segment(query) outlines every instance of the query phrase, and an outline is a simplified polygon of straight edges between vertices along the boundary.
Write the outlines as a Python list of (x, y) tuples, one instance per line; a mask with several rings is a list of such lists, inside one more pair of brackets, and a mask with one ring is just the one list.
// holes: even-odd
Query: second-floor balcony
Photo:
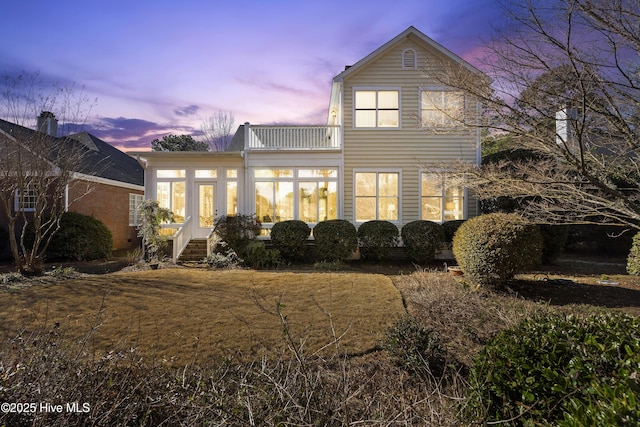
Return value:
[(334, 150), (342, 148), (340, 126), (282, 126), (252, 125), (245, 122), (245, 150)]

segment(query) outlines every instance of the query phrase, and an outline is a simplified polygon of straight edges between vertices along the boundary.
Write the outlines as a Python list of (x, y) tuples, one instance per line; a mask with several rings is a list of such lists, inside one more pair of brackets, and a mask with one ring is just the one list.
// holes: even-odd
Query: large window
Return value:
[(230, 169), (226, 171), (226, 176), (227, 180), (226, 185), (226, 215), (236, 215), (238, 212), (238, 173), (237, 169)]
[(357, 128), (395, 128), (399, 127), (399, 90), (354, 90), (354, 104), (355, 108), (354, 115), (354, 126)]
[(183, 223), (185, 220), (185, 208), (186, 204), (185, 197), (185, 182), (184, 178), (186, 175), (184, 170), (157, 170), (157, 185), (156, 189), (158, 202), (160, 207), (166, 208), (173, 212), (175, 223)]
[(421, 122), (423, 127), (440, 128), (457, 126), (461, 125), (464, 119), (464, 96), (461, 92), (455, 91), (431, 90), (421, 90)]
[(256, 201), (256, 214), (259, 220), (267, 224), (293, 219), (297, 219), (310, 223), (337, 218), (337, 169), (254, 169)]
[(448, 184), (446, 180), (442, 175), (423, 173), (421, 175), (421, 195), (422, 219), (439, 222), (464, 219), (464, 198), (465, 190), (461, 186)]
[(140, 225), (141, 221), (141, 215), (139, 211), (139, 207), (144, 200), (144, 195), (131, 193), (129, 195), (129, 226), (136, 226)]
[(24, 188), (16, 191), (15, 196), (14, 208), (16, 211), (27, 212), (31, 212), (35, 211), (37, 203), (37, 193), (35, 187), (28, 185)]
[(355, 206), (356, 222), (362, 222), (372, 220), (382, 220), (397, 221), (399, 218), (399, 172), (355, 172)]

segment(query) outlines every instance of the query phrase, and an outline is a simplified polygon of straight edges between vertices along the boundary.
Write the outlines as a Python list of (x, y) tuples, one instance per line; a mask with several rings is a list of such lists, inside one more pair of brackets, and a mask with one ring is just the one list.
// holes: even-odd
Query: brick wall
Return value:
[(135, 247), (140, 243), (135, 226), (129, 226), (129, 193), (143, 194), (143, 191), (84, 181), (75, 181), (69, 188), (69, 199), (70, 203), (69, 210), (83, 214), (92, 216), (101, 221), (111, 230), (113, 237), (114, 249), (123, 249)]

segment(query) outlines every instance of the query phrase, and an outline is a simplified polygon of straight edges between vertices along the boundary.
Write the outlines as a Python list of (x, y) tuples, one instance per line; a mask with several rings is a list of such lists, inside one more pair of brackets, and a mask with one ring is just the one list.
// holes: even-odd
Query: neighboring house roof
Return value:
[(232, 139), (229, 145), (225, 150), (226, 151), (236, 152), (243, 151), (245, 147), (245, 125), (240, 125), (237, 130)]
[[(82, 170), (78, 172), (104, 179), (140, 186), (144, 186), (144, 172), (142, 166), (133, 158), (93, 135), (85, 132), (65, 137), (55, 137), (40, 133), (37, 137), (50, 139), (52, 144), (74, 144), (74, 149), (81, 149), (83, 164)], [(27, 141), (34, 136), (37, 131), (0, 119), (0, 131), (18, 142), (22, 140)]]

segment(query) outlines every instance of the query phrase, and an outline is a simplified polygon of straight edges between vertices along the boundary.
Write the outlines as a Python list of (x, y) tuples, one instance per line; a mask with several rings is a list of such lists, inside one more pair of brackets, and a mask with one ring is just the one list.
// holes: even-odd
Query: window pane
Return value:
[(442, 221), (441, 208), (442, 199), (438, 197), (422, 197), (422, 220), (428, 220), (438, 222)]
[(444, 220), (452, 220), (463, 219), (463, 208), (464, 204), (463, 189), (455, 187), (451, 187), (446, 189), (445, 196), (445, 213)]
[(376, 109), (376, 91), (355, 91), (355, 109)]
[(185, 170), (157, 170), (157, 178), (182, 178), (186, 176)]
[(217, 178), (217, 170), (213, 169), (215, 170), (196, 170), (195, 173), (195, 178)]
[(226, 206), (226, 215), (237, 215), (237, 182), (227, 182)]
[(356, 197), (369, 196), (376, 196), (376, 173), (356, 173)]
[(327, 187), (322, 187), (322, 183), (319, 190), (319, 220), (321, 221), (333, 219), (337, 219), (337, 182), (329, 182)]
[(398, 115), (398, 111), (387, 111), (383, 110), (378, 112), (378, 120), (377, 127), (398, 127), (399, 125)]
[(398, 105), (399, 91), (378, 91), (378, 109), (398, 109)]
[(318, 182), (300, 182), (298, 190), (299, 198), (298, 207), (300, 220), (309, 223), (318, 222), (318, 194)]
[(376, 110), (356, 110), (355, 115), (355, 127), (376, 127)]
[(270, 178), (289, 177), (293, 177), (293, 170), (289, 169), (256, 169), (254, 172), (254, 176), (257, 178)]
[(379, 196), (391, 196), (398, 197), (398, 173), (379, 173)]
[(398, 200), (396, 197), (380, 197), (378, 207), (378, 219), (383, 220), (398, 220), (398, 214), (397, 210)]
[(302, 169), (298, 171), (298, 176), (301, 178), (314, 178), (318, 177), (331, 178), (337, 178), (337, 169), (316, 169), (312, 170)]
[(215, 212), (214, 205), (214, 185), (199, 185), (199, 227), (204, 228), (213, 227), (214, 217)]
[(376, 197), (356, 197), (356, 221), (361, 222), (372, 220), (376, 219)]
[(276, 182), (276, 222), (279, 222), (293, 219), (294, 202), (293, 193), (293, 182)]
[(442, 197), (442, 183), (441, 178), (435, 175), (422, 174), (422, 196), (435, 196)]
[(170, 202), (170, 182), (158, 182), (157, 185), (157, 200), (160, 207), (168, 209), (171, 209)]
[(171, 209), (174, 215), (174, 223), (183, 223), (185, 219), (185, 182), (172, 182), (172, 205)]
[(230, 169), (226, 171), (226, 177), (229, 178), (237, 178), (237, 173), (238, 173), (237, 169)]
[(256, 196), (256, 215), (259, 220), (267, 223), (274, 222), (274, 182), (255, 182)]

